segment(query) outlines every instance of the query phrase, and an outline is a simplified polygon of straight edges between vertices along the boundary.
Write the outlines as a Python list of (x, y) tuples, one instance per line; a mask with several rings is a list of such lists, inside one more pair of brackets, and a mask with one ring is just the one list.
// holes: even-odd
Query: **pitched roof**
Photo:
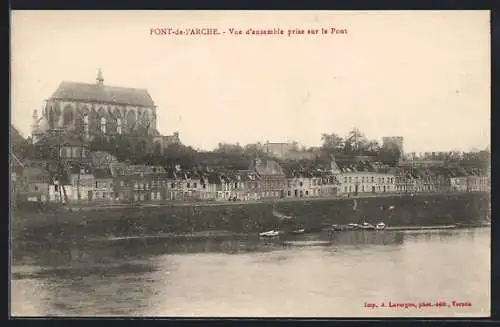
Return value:
[(250, 181), (260, 180), (261, 179), (259, 175), (254, 171), (252, 170), (238, 170), (237, 173), (240, 177), (241, 181), (245, 182)]
[(259, 159), (261, 160), (256, 160), (250, 165), (250, 169), (255, 171), (260, 175), (277, 175), (284, 176), (285, 174), (282, 167), (274, 160), (268, 159)]
[(118, 161), (115, 156), (107, 152), (103, 151), (92, 151), (90, 154), (90, 158), (93, 165), (96, 166), (107, 166), (111, 163), (113, 163), (118, 162)]
[(67, 81), (63, 81), (52, 96), (51, 99), (62, 99), (86, 101), (92, 101), (139, 106), (146, 106), (151, 107), (155, 105), (149, 93), (146, 89), (129, 88), (113, 86), (94, 84), (83, 83)]
[(337, 162), (338, 167), (341, 172), (376, 172), (376, 170), (372, 163), (371, 163), (367, 161), (358, 161), (350, 163), (346, 162)]

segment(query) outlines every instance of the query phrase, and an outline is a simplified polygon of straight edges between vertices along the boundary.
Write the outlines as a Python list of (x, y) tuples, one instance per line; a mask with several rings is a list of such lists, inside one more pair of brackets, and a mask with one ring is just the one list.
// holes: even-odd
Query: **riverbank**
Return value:
[(111, 235), (119, 237), (173, 233), (180, 234), (208, 231), (227, 231), (237, 233), (256, 233), (284, 225), (272, 212), (274, 207), (283, 214), (296, 217), (296, 221), (308, 228), (317, 228), (324, 225), (366, 221), (375, 224), (382, 221), (391, 226), (419, 226), (446, 225), (458, 223), (468, 224), (489, 214), (490, 195), (486, 193), (452, 193), (450, 194), (421, 194), (413, 196), (390, 195), (386, 196), (326, 199), (289, 200), (271, 201), (218, 203), (213, 205), (172, 204), (161, 206), (126, 207), (109, 210), (102, 208), (93, 211), (53, 212), (26, 213), (13, 211), (11, 222), (12, 238), (19, 240), (49, 240), (64, 239), (77, 240), (89, 237), (103, 237)]

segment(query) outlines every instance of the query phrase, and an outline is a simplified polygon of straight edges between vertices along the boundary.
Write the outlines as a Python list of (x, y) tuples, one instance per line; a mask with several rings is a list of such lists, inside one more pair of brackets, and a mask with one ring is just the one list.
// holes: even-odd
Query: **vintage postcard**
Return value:
[(490, 184), (490, 13), (486, 11), (11, 11), (12, 86), (10, 171), (11, 267), (10, 302), (11, 316), (286, 317), (490, 317)]

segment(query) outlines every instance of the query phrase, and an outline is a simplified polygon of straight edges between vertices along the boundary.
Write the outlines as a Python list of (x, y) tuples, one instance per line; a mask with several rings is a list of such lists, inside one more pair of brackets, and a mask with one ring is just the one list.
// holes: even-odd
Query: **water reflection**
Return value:
[(308, 235), (265, 240), (249, 237), (210, 239), (186, 242), (156, 239), (138, 240), (126, 240), (88, 244), (18, 245), (13, 253), (12, 282), (12, 313), (20, 315), (145, 315), (258, 316), (336, 316), (439, 315), (444, 313), (430, 310), (409, 312), (369, 311), (362, 307), (363, 301), (431, 301), (439, 299), (451, 299), (475, 302), (472, 309), (447, 314), (484, 314), (489, 312), (489, 230), (473, 230), (415, 233), (389, 232), (362, 232)]

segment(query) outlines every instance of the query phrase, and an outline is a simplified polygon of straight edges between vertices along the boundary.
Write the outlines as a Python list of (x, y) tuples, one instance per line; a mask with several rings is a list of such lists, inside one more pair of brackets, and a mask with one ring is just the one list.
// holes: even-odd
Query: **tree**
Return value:
[(325, 150), (330, 153), (337, 153), (342, 152), (344, 144), (345, 143), (343, 138), (338, 135), (334, 133), (329, 134), (325, 133), (323, 133), (321, 139), (323, 143), (322, 145), (322, 149)]
[(399, 163), (401, 156), (401, 152), (399, 148), (395, 147), (382, 147), (379, 151), (377, 156), (377, 160), (389, 166), (394, 167)]
[(380, 146), (377, 140), (371, 140), (367, 142), (364, 147), (364, 151), (366, 155), (377, 155), (380, 149)]
[(241, 144), (237, 143), (235, 144), (225, 143), (219, 143), (217, 148), (213, 151), (215, 152), (222, 153), (242, 153), (244, 152), (244, 148), (239, 145)]
[(21, 140), (20, 142), (12, 143), (12, 151), (17, 157), (21, 159), (34, 158), (35, 156), (35, 148), (33, 144), (32, 143), (30, 138), (26, 139), (28, 140)]
[(346, 144), (349, 144), (351, 149), (353, 153), (360, 153), (360, 152), (365, 146), (367, 142), (366, 138), (362, 132), (358, 129), (357, 128), (353, 128), (348, 134), (346, 138)]

